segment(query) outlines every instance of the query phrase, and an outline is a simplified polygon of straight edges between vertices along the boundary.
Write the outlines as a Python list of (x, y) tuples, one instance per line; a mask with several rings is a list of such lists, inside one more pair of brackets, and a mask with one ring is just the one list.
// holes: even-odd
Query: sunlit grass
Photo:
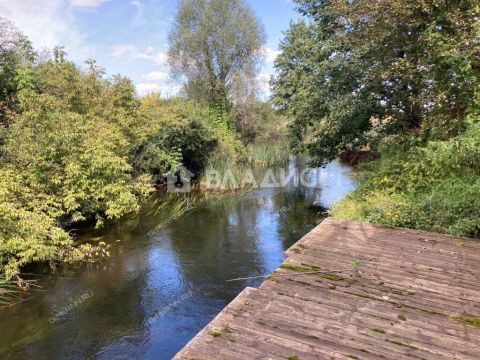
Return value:
[[(250, 145), (246, 150), (244, 160), (237, 163), (223, 153), (217, 153), (212, 156), (202, 174), (200, 185), (200, 190), (214, 190), (218, 192), (246, 191), (252, 188), (251, 183), (241, 181), (245, 179), (246, 172), (251, 172), (255, 173), (262, 169), (264, 170), (269, 167), (288, 163), (291, 153), (288, 144), (279, 141), (271, 143), (258, 143)], [(213, 181), (216, 177), (217, 181)]]
[(253, 163), (262, 165), (267, 166), (282, 164), (288, 162), (291, 153), (288, 144), (284, 142), (275, 142), (273, 143), (259, 143), (249, 146), (247, 150), (247, 153)]
[(23, 295), (33, 286), (38, 286), (32, 281), (28, 281), (21, 279), (14, 280), (10, 280), (6, 279), (4, 275), (0, 275), (0, 308), (8, 306), (14, 305), (24, 300)]

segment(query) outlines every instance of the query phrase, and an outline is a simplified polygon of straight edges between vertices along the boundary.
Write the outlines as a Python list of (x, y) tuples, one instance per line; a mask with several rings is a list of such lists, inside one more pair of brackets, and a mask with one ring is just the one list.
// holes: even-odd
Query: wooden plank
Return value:
[[(397, 229), (328, 218), (286, 251), (287, 259), (258, 289), (247, 288), (177, 354), (174, 359), (421, 359), (480, 359), (480, 328), (463, 323), (457, 319), (457, 315), (480, 316), (480, 241), (412, 230)], [(361, 259), (360, 270), (351, 266), (354, 259)]]

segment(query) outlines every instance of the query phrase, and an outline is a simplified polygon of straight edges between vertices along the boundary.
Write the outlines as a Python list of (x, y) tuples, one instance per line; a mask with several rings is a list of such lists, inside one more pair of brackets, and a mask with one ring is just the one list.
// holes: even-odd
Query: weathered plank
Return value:
[(176, 355), (175, 359), (431, 359), (480, 359), (480, 241), (418, 231), (388, 228), (355, 222), (328, 218), (286, 251), (287, 259), (258, 289), (247, 288)]

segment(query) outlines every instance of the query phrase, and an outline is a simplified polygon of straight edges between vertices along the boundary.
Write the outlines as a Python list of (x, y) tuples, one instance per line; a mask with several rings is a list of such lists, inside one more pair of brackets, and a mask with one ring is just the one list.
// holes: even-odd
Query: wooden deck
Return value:
[(257, 289), (247, 288), (176, 355), (175, 359), (372, 359), (480, 359), (480, 241), (456, 238), (433, 233), (387, 228), (328, 218), (288, 250), (286, 262)]

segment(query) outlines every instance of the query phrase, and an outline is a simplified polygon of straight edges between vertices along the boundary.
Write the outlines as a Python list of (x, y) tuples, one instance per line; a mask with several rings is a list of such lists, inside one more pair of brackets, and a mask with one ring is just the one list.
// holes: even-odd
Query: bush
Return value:
[(256, 142), (269, 141), (276, 141), (274, 142), (284, 141), (285, 137), (286, 119), (282, 116), (276, 113), (272, 106), (272, 104), (268, 102), (251, 101), (246, 103), (237, 105), (233, 108), (232, 113), (234, 120), (236, 130), (243, 142), (247, 144), (251, 144)]
[[(394, 226), (408, 227), (445, 233), (459, 236), (480, 237), (480, 123), (477, 118), (471, 117), (468, 121), (470, 125), (465, 133), (449, 140), (441, 141), (431, 141), (424, 145), (418, 145), (416, 138), (402, 141), (399, 145), (393, 145), (391, 141), (382, 146), (382, 159), (378, 162), (364, 166), (366, 176), (364, 183), (353, 193), (332, 209), (332, 214), (338, 217)], [(393, 142), (398, 144), (398, 138)]]
[(151, 118), (150, 123), (156, 122), (160, 126), (150, 129), (151, 133), (145, 137), (143, 143), (138, 146), (135, 165), (139, 171), (152, 174), (157, 181), (161, 180), (169, 169), (181, 164), (193, 172), (197, 173), (204, 168), (211, 152), (215, 149), (217, 143), (212, 130), (207, 128), (202, 117), (206, 115), (202, 110), (196, 107), (193, 103), (183, 100), (166, 101), (158, 99), (154, 101), (150, 99), (146, 116)]
[(151, 179), (145, 175), (133, 176), (131, 157), (135, 139), (139, 138), (136, 113), (139, 105), (132, 84), (123, 78), (104, 79), (101, 72), (92, 63), (88, 72), (82, 73), (70, 62), (50, 61), (35, 68), (27, 69), (17, 76), (19, 113), (5, 134), (0, 172), (1, 191), (0, 198), (1, 225), (0, 236), (0, 271), (10, 278), (20, 271), (20, 267), (30, 262), (78, 258), (80, 253), (73, 248), (73, 241), (66, 229), (74, 223), (92, 219), (96, 221), (96, 226), (102, 226), (104, 219), (117, 219), (128, 213), (138, 210), (141, 202), (151, 190)]

